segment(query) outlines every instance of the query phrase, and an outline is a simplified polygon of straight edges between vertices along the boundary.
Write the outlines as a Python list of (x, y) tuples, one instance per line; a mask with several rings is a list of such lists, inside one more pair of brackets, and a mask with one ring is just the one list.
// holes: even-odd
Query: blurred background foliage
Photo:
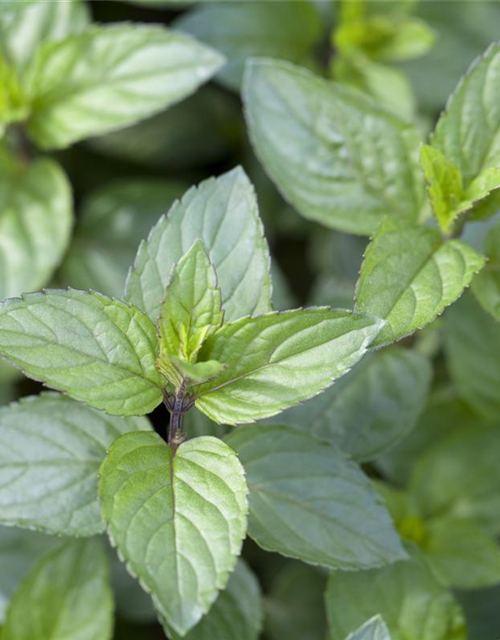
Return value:
[[(191, 185), (242, 164), (256, 188), (261, 212), (272, 253), (275, 307), (288, 308), (307, 303), (349, 307), (367, 239), (331, 230), (303, 218), (282, 198), (254, 156), (247, 135), (239, 92), (245, 60), (252, 55), (286, 59), (366, 92), (401, 118), (417, 122), (424, 135), (431, 129), (463, 72), (499, 36), (500, 2), (442, 0), (377, 2), (280, 1), (201, 3), (137, 0), (131, 3), (97, 0), (86, 3), (92, 20), (102, 23), (125, 21), (163, 24), (189, 33), (223, 53), (228, 61), (212, 81), (178, 105), (128, 128), (81, 142), (50, 155), (63, 166), (73, 189), (76, 222), (66, 255), (59, 266), (46, 261), (36, 265), (36, 278), (2, 285), (5, 296), (46, 285), (69, 286), (120, 296), (138, 245), (161, 215)], [(326, 606), (341, 609), (345, 618), (334, 615), (339, 640), (350, 614), (341, 595), (375, 601), (381, 584), (388, 590), (383, 597), (394, 598), (400, 582), (415, 593), (404, 594), (417, 610), (422, 597), (451, 598), (418, 564), (420, 552), (431, 557), (464, 609), (469, 640), (497, 640), (500, 635), (500, 586), (477, 587), (490, 579), (481, 575), (475, 584), (470, 566), (460, 569), (470, 580), (456, 579), (439, 541), (439, 532), (427, 527), (435, 512), (451, 520), (465, 511), (472, 520), (466, 538), (476, 535), (472, 523), (480, 522), (491, 535), (486, 545), (500, 534), (500, 393), (500, 328), (469, 294), (433, 325), (370, 365), (378, 372), (397, 361), (406, 346), (418, 357), (433, 360), (433, 373), (407, 381), (403, 391), (416, 406), (378, 407), (392, 425), (404, 419), (410, 432), (394, 449), (363, 457), (372, 476), (377, 479), (403, 537), (414, 547), (415, 574), (391, 578), (392, 567), (383, 577), (352, 574), (330, 579)], [(328, 631), (323, 596), (328, 578), (322, 570), (262, 551), (249, 540), (243, 555), (258, 576), (265, 599), (264, 634), (268, 640), (324, 640)], [(115, 560), (112, 569), (117, 603), (116, 640), (143, 640), (164, 637), (149, 600)], [(4, 527), (0, 531), (0, 620), (11, 593), (36, 559), (53, 545), (51, 537)], [(39, 389), (5, 364), (0, 365), (0, 399), (3, 404)], [(377, 419), (377, 398), (349, 396), (349, 377), (342, 382), (349, 415), (358, 410), (358, 420)], [(486, 228), (470, 224), (465, 240), (484, 251), (486, 230), (497, 222), (492, 218)], [(452, 601), (449, 634), (434, 640), (466, 637)], [(0, 181), (9, 181), (16, 172), (9, 155), (0, 157)], [(3, 185), (0, 194), (0, 251), (3, 219), (8, 215), (10, 198)], [(192, 421), (192, 435), (213, 429), (195, 416)], [(162, 427), (167, 415), (159, 408), (153, 418)], [(403, 619), (401, 639), (422, 640), (405, 635)], [(10, 141), (23, 154), (22, 142)], [(500, 576), (500, 569), (492, 567), (492, 576)], [(31, 146), (26, 153), (39, 155)]]

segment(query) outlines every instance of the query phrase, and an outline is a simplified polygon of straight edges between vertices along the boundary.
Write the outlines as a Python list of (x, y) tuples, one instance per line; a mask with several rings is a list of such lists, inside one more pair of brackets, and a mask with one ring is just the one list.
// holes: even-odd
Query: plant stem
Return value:
[(191, 405), (188, 401), (189, 399), (186, 395), (186, 388), (187, 380), (184, 378), (181, 384), (172, 400), (166, 405), (170, 413), (170, 421), (167, 442), (172, 449), (174, 454), (179, 445), (182, 443), (185, 438), (185, 434), (183, 430), (183, 426), (184, 414)]

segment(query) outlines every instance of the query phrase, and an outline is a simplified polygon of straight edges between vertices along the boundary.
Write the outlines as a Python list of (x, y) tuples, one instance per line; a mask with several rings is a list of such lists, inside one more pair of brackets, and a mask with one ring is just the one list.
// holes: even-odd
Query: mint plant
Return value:
[(414, 69), (435, 77), (438, 59), (463, 60), (462, 46), (485, 49), (490, 35), (471, 43), (470, 16), (495, 24), (496, 6), (464, 5), (451, 20), (435, 3), (343, 1), (338, 2), (224, 3), (172, 8), (166, 0), (135, 0), (133, 9), (124, 3), (6, 2), (0, 13), (0, 574), (0, 640), (181, 640), (499, 640), (497, 599), (500, 582), (500, 487), (498, 430), (500, 367), (499, 189), (498, 44), (490, 45), (464, 76), (446, 104), (423, 93)]

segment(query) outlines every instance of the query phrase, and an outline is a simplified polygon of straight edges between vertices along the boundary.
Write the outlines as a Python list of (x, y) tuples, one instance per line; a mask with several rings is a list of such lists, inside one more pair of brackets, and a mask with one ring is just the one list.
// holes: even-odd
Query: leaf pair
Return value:
[[(150, 317), (135, 307), (90, 291), (49, 291), (7, 301), (0, 307), (0, 353), (29, 375), (92, 406), (117, 415), (140, 415), (150, 412), (162, 401), (167, 380), (159, 371), (167, 373), (175, 387), (181, 378), (191, 379), (193, 399), (199, 409), (215, 422), (234, 424), (262, 419), (320, 392), (359, 360), (382, 327), (380, 321), (370, 316), (320, 308), (242, 317), (221, 327), (223, 308), (226, 320), (270, 308), (267, 252), (254, 206), (253, 193), (245, 176), (237, 170), (217, 180), (206, 182), (173, 207), (169, 217), (161, 220), (141, 248), (128, 280), (127, 298), (143, 307)], [(180, 233), (185, 244), (193, 237), (205, 241), (210, 260), (199, 242), (184, 256), (178, 241)], [(215, 220), (208, 217), (218, 203), (225, 203)], [(240, 229), (244, 232), (235, 245), (229, 244)], [(167, 271), (177, 253), (181, 260)], [(224, 221), (228, 227), (228, 234), (219, 232)], [(240, 192), (247, 200), (232, 200)], [(216, 286), (214, 267), (217, 272), (220, 289)], [(159, 322), (159, 337), (154, 323)]]
[[(29, 135), (36, 144), (45, 149), (63, 148), (81, 139), (123, 127), (155, 113), (189, 95), (221, 66), (223, 58), (213, 50), (182, 34), (156, 26), (120, 25), (88, 27), (87, 11), (77, 2), (54, 4), (43, 9), (33, 8), (29, 3), (7, 8), (0, 19), (0, 31), (4, 53), (0, 66), (3, 89), (9, 93), (0, 105), (0, 122), (25, 121)], [(24, 28), (26, 24), (40, 24), (41, 28), (30, 35), (25, 47), (19, 49), (15, 38), (26, 40)]]

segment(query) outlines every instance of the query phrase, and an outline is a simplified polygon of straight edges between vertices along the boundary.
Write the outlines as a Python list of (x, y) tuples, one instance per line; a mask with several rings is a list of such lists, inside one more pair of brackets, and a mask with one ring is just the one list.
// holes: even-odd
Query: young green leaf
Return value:
[(10, 64), (0, 50), (0, 138), (4, 131), (4, 125), (23, 119), (28, 114), (28, 105), (17, 76)]
[(496, 420), (500, 411), (500, 328), (497, 322), (478, 306), (472, 295), (466, 295), (446, 315), (445, 349), (450, 376), (461, 397), (469, 403), (479, 414)]
[(61, 543), (59, 538), (21, 529), (14, 527), (0, 527), (0, 562), (2, 569), (0, 573), (0, 624), (4, 622), (7, 605), (19, 584), (28, 574), (34, 565), (41, 557), (49, 552), (55, 545)]
[(123, 127), (158, 112), (190, 95), (220, 67), (223, 60), (219, 54), (185, 35), (157, 26), (119, 24), (95, 27), (57, 42), (47, 42), (38, 49), (23, 77), (23, 86), (33, 106), (28, 123), (28, 132), (37, 144), (44, 149), (63, 148), (86, 137), (100, 134)]
[(155, 365), (158, 349), (158, 342), (155, 328), (147, 316), (135, 308), (93, 292), (49, 290), (42, 293), (31, 294), (8, 300), (0, 305), (0, 354), (27, 375), (94, 407), (115, 415), (142, 415), (151, 411), (162, 401), (164, 382)]
[(224, 370), (225, 365), (214, 360), (210, 360), (204, 362), (188, 363), (181, 359), (174, 356), (163, 356), (157, 361), (157, 365), (160, 371), (176, 386), (180, 386), (183, 380), (187, 380), (190, 384), (195, 383), (200, 384), (216, 377)]
[(427, 519), (445, 516), (461, 520), (474, 520), (493, 535), (500, 534), (500, 469), (498, 462), (500, 451), (500, 441), (497, 424), (484, 425), (480, 421), (471, 428), (464, 428), (451, 432), (449, 436), (440, 440), (425, 453), (414, 466), (409, 485), (423, 515)]
[(108, 567), (107, 558), (100, 540), (95, 538), (86, 540), (75, 540), (64, 543), (42, 559), (21, 584), (14, 596), (7, 611), (6, 621), (2, 633), (2, 640), (32, 640), (36, 639), (52, 640), (77, 637), (83, 640), (110, 640), (112, 636), (113, 616), (112, 594), (109, 585)]
[(331, 635), (334, 640), (340, 640), (355, 630), (372, 616), (381, 615), (386, 623), (392, 640), (416, 639), (421, 640), (465, 640), (467, 635), (463, 613), (451, 593), (439, 583), (427, 565), (421, 553), (412, 548), (410, 558), (379, 569), (360, 572), (336, 572), (331, 574), (326, 595), (326, 603)]
[(0, 299), (19, 295), (23, 292), (35, 290), (45, 285), (62, 259), (69, 243), (73, 217), (70, 186), (64, 173), (57, 163), (48, 159), (41, 159), (27, 165), (22, 165), (5, 154), (0, 154), (0, 274)]
[(488, 259), (485, 267), (474, 279), (472, 283), (472, 291), (481, 306), (497, 320), (500, 322), (500, 224), (497, 223), (489, 232), (486, 241), (486, 252)]
[(59, 535), (82, 536), (94, 535), (104, 530), (97, 498), (97, 478), (99, 467), (114, 439), (128, 431), (151, 428), (145, 418), (111, 417), (58, 394), (48, 393), (38, 396), (31, 396), (0, 410), (0, 523), (40, 530)]
[(392, 640), (386, 625), (381, 616), (377, 615), (369, 620), (356, 631), (348, 636), (345, 640)]
[(322, 25), (318, 11), (313, 5), (303, 0), (297, 0), (292, 5), (278, 2), (268, 3), (252, 1), (243, 3), (235, 2), (227, 2), (223, 4), (210, 4), (198, 7), (183, 16), (175, 23), (175, 27), (187, 32), (226, 55), (228, 62), (217, 75), (221, 82), (231, 88), (239, 90), (242, 79), (245, 61), (249, 56), (261, 55), (288, 60), (298, 63), (312, 64), (314, 49), (322, 37)]
[(248, 314), (258, 314), (271, 310), (271, 286), (269, 272), (269, 253), (258, 211), (254, 188), (241, 168), (237, 168), (215, 179), (210, 179), (191, 189), (170, 210), (168, 216), (161, 219), (151, 232), (147, 240), (140, 246), (134, 265), (129, 274), (126, 289), (126, 299), (146, 312), (155, 323), (158, 319), (173, 267), (198, 239), (202, 240), (217, 274), (226, 321), (230, 321)]
[(472, 209), (476, 203), (483, 201), (494, 190), (500, 188), (500, 168), (492, 167), (485, 170), (464, 190), (462, 175), (459, 168), (455, 166), (453, 162), (444, 156), (440, 150), (429, 145), (424, 145), (421, 152), (421, 164), (428, 183), (428, 190), (431, 203), (438, 222), (445, 234), (450, 233), (453, 225), (458, 216)]
[(487, 587), (500, 583), (500, 550), (496, 539), (471, 520), (462, 520), (455, 518), (444, 517), (433, 520), (426, 525), (426, 536), (424, 548), (426, 555), (431, 559), (433, 568), (445, 584), (458, 589), (475, 589)]
[(500, 113), (496, 97), (500, 89), (500, 76), (498, 72), (500, 65), (500, 45), (492, 44), (483, 57), (479, 58), (459, 84), (448, 103), (446, 110), (441, 116), (432, 139), (432, 145), (436, 147), (461, 170), (465, 189), (489, 167), (500, 167)]
[[(258, 640), (262, 626), (263, 610), (260, 589), (258, 581), (243, 560), (239, 560), (237, 565), (230, 577), (226, 587), (220, 594), (210, 610), (194, 628), (183, 637), (187, 640)], [(180, 636), (169, 631), (167, 626), (166, 631), (173, 640), (179, 640)]]
[(321, 439), (336, 445), (357, 460), (364, 461), (376, 458), (387, 451), (412, 430), (426, 402), (432, 375), (432, 369), (427, 358), (418, 353), (397, 347), (392, 347), (376, 353), (369, 354), (350, 372), (322, 394), (281, 414), (273, 420), (308, 430)]
[(444, 233), (448, 233), (452, 224), (461, 211), (460, 206), (464, 193), (462, 176), (459, 168), (438, 149), (429, 145), (423, 145), (420, 157), (422, 168), (428, 184), (429, 197), (437, 220)]
[(253, 426), (236, 430), (225, 439), (238, 453), (246, 472), (250, 495), (249, 535), (263, 548), (313, 564), (318, 564), (328, 568), (349, 570), (375, 567), (404, 558), (405, 553), (388, 515), (378, 496), (361, 470), (339, 450), (316, 440), (307, 434), (279, 426)]
[(101, 468), (100, 494), (103, 516), (108, 525), (109, 535), (133, 573), (152, 596), (156, 606), (169, 628), (183, 636), (200, 621), (215, 601), (219, 590), (225, 587), (230, 573), (234, 567), (246, 532), (247, 492), (243, 470), (234, 452), (224, 442), (212, 437), (196, 438), (180, 445), (173, 458), (172, 450), (158, 435), (152, 432), (137, 432), (123, 435), (114, 442)]
[(204, 342), (219, 329), (223, 321), (221, 293), (217, 285), (217, 276), (201, 240), (197, 240), (190, 249), (173, 268), (170, 282), (166, 290), (166, 297), (160, 311), (159, 327), (160, 343), (160, 357), (167, 355), (178, 357), (189, 363), (194, 362)]
[(152, 179), (128, 180), (114, 182), (92, 193), (86, 200), (79, 214), (71, 246), (57, 275), (58, 284), (82, 290), (93, 289), (111, 297), (122, 298), (127, 273), (137, 251), (137, 247), (165, 211), (184, 190), (181, 182)]
[(244, 318), (225, 325), (205, 343), (200, 352), (199, 361), (215, 360), (224, 364), (225, 368), (221, 375), (211, 381), (193, 388), (197, 408), (215, 422), (232, 425), (251, 422), (268, 417), (319, 393), (358, 362), (380, 331), (382, 325), (379, 320), (367, 315), (359, 315), (346, 311), (335, 311), (325, 307), (271, 313), (253, 318)]
[(0, 15), (0, 48), (19, 73), (23, 70), (35, 54), (39, 46), (44, 42), (60, 40), (71, 34), (79, 33), (86, 29), (90, 21), (89, 11), (85, 2), (78, 0), (67, 0), (63, 2), (41, 2), (29, 0), (18, 3), (3, 3)]
[(408, 225), (403, 222), (387, 219), (376, 233), (366, 251), (357, 286), (356, 309), (386, 319), (386, 324), (372, 345), (378, 346), (398, 340), (425, 326), (458, 298), (470, 283), (474, 274), (484, 266), (484, 258), (462, 242), (456, 240), (442, 241), (438, 231), (424, 226)]
[(418, 162), (419, 137), (415, 128), (382, 109), (360, 92), (323, 80), (300, 68), (285, 62), (268, 59), (254, 59), (247, 65), (244, 86), (247, 122), (255, 149), (270, 176), (288, 200), (306, 217), (342, 231), (365, 235), (371, 234), (386, 215), (417, 221), (426, 216), (425, 186)]
[(432, 47), (435, 37), (431, 28), (419, 18), (410, 17), (397, 10), (393, 13), (385, 11), (385, 3), (372, 3), (361, 0), (354, 3), (349, 0), (340, 3), (339, 23), (332, 36), (333, 43), (341, 55), (347, 57), (354, 57), (361, 54), (370, 59), (386, 62), (403, 61), (422, 56)]

